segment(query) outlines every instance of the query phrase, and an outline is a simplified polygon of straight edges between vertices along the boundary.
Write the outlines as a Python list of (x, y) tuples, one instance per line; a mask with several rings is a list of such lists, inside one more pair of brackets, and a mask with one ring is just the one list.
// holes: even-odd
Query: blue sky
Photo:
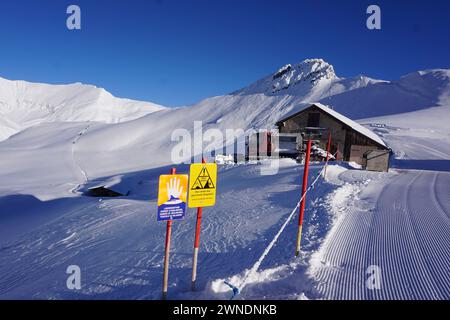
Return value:
[[(151, 101), (168, 106), (188, 105), (210, 96), (225, 94), (245, 86), (274, 71), (286, 63), (295, 63), (307, 58), (320, 57), (333, 64), (338, 75), (345, 77), (363, 74), (371, 77), (390, 80), (419, 69), (450, 68), (450, 20), (447, 16), (450, 11), (450, 2), (445, 0), (412, 1), (408, 0), (370, 1), (344, 0), (340, 1), (278, 0), (106, 0), (13, 0), (0, 2), (0, 77), (52, 83), (84, 82), (103, 87), (117, 96)], [(366, 28), (366, 7), (371, 4), (378, 4), (382, 11), (382, 30), (372, 32)], [(69, 31), (66, 27), (66, 7), (71, 4), (80, 5), (82, 13), (82, 31)]]

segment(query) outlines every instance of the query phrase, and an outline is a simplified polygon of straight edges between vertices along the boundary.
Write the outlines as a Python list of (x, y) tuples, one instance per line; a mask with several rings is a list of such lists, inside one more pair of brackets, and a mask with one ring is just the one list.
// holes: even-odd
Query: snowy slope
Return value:
[[(168, 172), (168, 167), (140, 172), (139, 177), (143, 182), (133, 184), (132, 196), (123, 198), (98, 200), (98, 198), (80, 197), (73, 199), (60, 199), (41, 203), (36, 201), (30, 215), (39, 213), (46, 209), (50, 211), (63, 211), (59, 217), (24, 234), (1, 234), (2, 238), (9, 237), (7, 243), (0, 241), (2, 252), (0, 256), (0, 298), (65, 298), (88, 299), (113, 298), (160, 299), (159, 286), (161, 282), (165, 225), (156, 221), (155, 211), (156, 201), (156, 186), (159, 174)], [(224, 167), (220, 169), (219, 195), (215, 208), (205, 208), (204, 212), (199, 272), (199, 295), (220, 298), (221, 294), (210, 293), (209, 282), (218, 278), (241, 272), (253, 263), (282, 218), (286, 216), (296, 201), (300, 170), (294, 161), (282, 163), (280, 174), (271, 176), (260, 176), (258, 166)], [(185, 221), (173, 223), (170, 283), (171, 298), (189, 294), (192, 239), (195, 222), (194, 210), (190, 209)], [(78, 264), (83, 270), (83, 289), (79, 291), (67, 291), (65, 268), (70, 264)], [(176, 168), (181, 173), (188, 172), (186, 165)], [(235, 180), (239, 176), (242, 182), (236, 187)], [(240, 208), (240, 215), (235, 214), (237, 204)], [(13, 263), (16, 267), (10, 268)]]
[(377, 83), (348, 92), (344, 92), (325, 99), (320, 102), (333, 106), (336, 111), (343, 113), (353, 119), (357, 119), (396, 114), (415, 111), (441, 105), (449, 105), (450, 85), (450, 70), (446, 69), (434, 69), (436, 70), (420, 71), (409, 74), (396, 81)]
[[(239, 128), (243, 129), (271, 127), (280, 118), (313, 102), (322, 101), (352, 119), (365, 118), (359, 122), (378, 134), (396, 152), (398, 168), (430, 169), (450, 171), (448, 161), (450, 153), (448, 70), (434, 70), (415, 73), (393, 82), (377, 81), (362, 76), (348, 79), (339, 78), (329, 64), (317, 58), (284, 68), (246, 88), (227, 95), (206, 99), (190, 107), (162, 110), (148, 114), (126, 110), (119, 115), (108, 112), (113, 104), (94, 104), (99, 89), (80, 85), (58, 86), (58, 90), (69, 89), (64, 94), (46, 95), (54, 86), (34, 95), (39, 103), (22, 100), (17, 106), (25, 111), (23, 115), (7, 104), (2, 110), (10, 115), (0, 118), (3, 130), (22, 130), (0, 144), (0, 298), (159, 298), (162, 269), (164, 225), (155, 221), (156, 184), (159, 174), (168, 172), (170, 166), (171, 136), (174, 129), (183, 128), (192, 131), (195, 120), (203, 121), (203, 130)], [(426, 281), (406, 283), (420, 288), (418, 297), (448, 298), (442, 290), (448, 289), (448, 282), (441, 281), (441, 286), (436, 286), (439, 259), (435, 254), (448, 255), (448, 227), (442, 228), (442, 211), (448, 210), (448, 174), (436, 174), (370, 173), (352, 170), (343, 164), (329, 170), (329, 182), (321, 181), (308, 197), (302, 254), (298, 260), (292, 257), (296, 223), (291, 223), (245, 292), (242, 298), (272, 298), (276, 299), (365, 297), (357, 282), (361, 275), (351, 275), (353, 259), (351, 248), (334, 249), (325, 245), (343, 236), (332, 229), (350, 230), (360, 236), (360, 246), (367, 242), (363, 228), (366, 219), (382, 210), (384, 221), (390, 221), (389, 210), (405, 210), (410, 220), (419, 221), (418, 211), (411, 207), (437, 200), (428, 214), (431, 220), (420, 230), (405, 229), (403, 235), (410, 238), (421, 237), (427, 246), (432, 241), (438, 244), (430, 254), (416, 253), (416, 258), (429, 263)], [(217, 206), (205, 211), (200, 252), (199, 292), (190, 294), (190, 257), (195, 219), (194, 211), (190, 210), (185, 221), (173, 225), (173, 266), (170, 278), (171, 298), (229, 298), (229, 291), (223, 287), (223, 279), (240, 279), (259, 257), (298, 200), (302, 167), (292, 162), (282, 162), (280, 172), (272, 176), (261, 176), (258, 165), (222, 167), (219, 174)], [(102, 200), (81, 196), (80, 192), (91, 186), (106, 182), (131, 192), (128, 197)], [(408, 268), (385, 267), (392, 273), (390, 292), (379, 297), (409, 297), (399, 279), (417, 275)], [(80, 265), (83, 273), (83, 290), (76, 292), (67, 290), (65, 268), (70, 264)], [(73, 102), (50, 112), (45, 107), (52, 97), (67, 97), (74, 89), (81, 90)], [(410, 259), (408, 253), (418, 246), (413, 241), (410, 247), (397, 247), (386, 255), (374, 256), (384, 263), (391, 258)], [(373, 224), (378, 233), (391, 235), (377, 240), (381, 251), (398, 232), (390, 232), (389, 225), (380, 221)], [(321, 287), (321, 280), (340, 277), (349, 280), (348, 286), (354, 289), (346, 295), (331, 282)], [(423, 186), (428, 194), (421, 204), (404, 200), (413, 199)], [(388, 196), (399, 190), (407, 193), (395, 207), (385, 207), (396, 203)], [(440, 224), (440, 238), (432, 238), (432, 224)], [(395, 220), (397, 229), (405, 224), (402, 216)], [(177, 171), (187, 173), (187, 166), (178, 166)], [(317, 174), (321, 167), (313, 166), (311, 175)], [(0, 101), (7, 101), (8, 94), (3, 92)], [(335, 268), (322, 269), (328, 262)], [(404, 113), (391, 116), (395, 109)], [(433, 199), (432, 188), (438, 191)], [(428, 288), (435, 293), (427, 296)], [(391, 185), (401, 175), (396, 186)], [(346, 215), (351, 207), (355, 212)], [(360, 253), (363, 247), (354, 247)]]
[[(434, 87), (438, 78), (440, 84), (434, 92), (428, 89), (430, 98), (419, 106), (410, 104), (411, 100), (415, 101), (414, 88), (420, 80), (411, 81), (411, 89), (398, 91), (398, 83), (374, 83), (363, 81), (365, 87), (358, 89), (358, 80), (320, 78), (314, 86), (307, 80), (286, 89), (286, 94), (279, 92), (273, 93), (268, 84), (273, 82), (272, 76), (247, 88), (229, 95), (210, 98), (190, 107), (151, 114), (131, 122), (95, 129), (80, 142), (80, 152), (86, 151), (83, 162), (89, 173), (97, 170), (90, 167), (91, 161), (87, 159), (93, 155), (93, 150), (103, 151), (94, 155), (96, 160), (106, 165), (102, 168), (102, 174), (111, 174), (119, 165), (127, 170), (138, 170), (148, 167), (152, 162), (160, 164), (169, 158), (171, 147), (176, 143), (171, 141), (172, 128), (184, 128), (193, 131), (194, 121), (203, 121), (203, 129), (216, 128), (221, 129), (225, 134), (225, 129), (271, 128), (275, 122), (287, 114), (299, 110), (308, 105), (310, 99), (331, 102), (330, 106), (353, 120), (382, 112), (389, 114), (392, 110), (411, 111), (421, 108), (424, 114), (449, 92), (448, 83), (450, 78), (448, 72), (438, 71), (418, 73), (424, 88)], [(330, 87), (346, 88), (346, 92), (326, 98)], [(432, 123), (436, 126), (446, 126), (449, 118), (447, 113)], [(339, 104), (333, 105), (334, 97), (339, 97), (340, 101), (347, 101), (346, 105), (339, 109)], [(127, 151), (131, 152), (137, 145), (140, 149), (133, 158), (126, 157)], [(374, 107), (373, 96), (384, 103), (379, 107)], [(422, 122), (416, 118), (409, 128), (414, 128), (416, 122)], [(353, 93), (358, 96), (354, 100), (350, 99)], [(380, 91), (381, 85), (386, 91)], [(108, 137), (117, 137), (114, 141)], [(365, 90), (365, 96), (360, 93)], [(346, 94), (346, 100), (342, 97)]]
[[(450, 206), (446, 187), (450, 181), (449, 173), (373, 173), (333, 166), (328, 169), (328, 182), (321, 181), (308, 196), (301, 255), (294, 258), (294, 242), (297, 224), (294, 218), (238, 299), (359, 299), (363, 298), (378, 299), (448, 299), (448, 280), (445, 269), (449, 254), (448, 240), (450, 235), (447, 214)], [(157, 176), (168, 171), (167, 167), (138, 173), (128, 181), (133, 190), (130, 196), (116, 199), (104, 199), (81, 197), (43, 202), (28, 200), (28, 216), (46, 212), (48, 222), (23, 229), (17, 228), (17, 221), (7, 220), (1, 225), (5, 231), (17, 230), (22, 232), (2, 232), (0, 241), (2, 252), (0, 259), (0, 298), (69, 299), (160, 299), (165, 224), (155, 221)], [(266, 176), (260, 175), (258, 165), (220, 167), (217, 204), (214, 208), (204, 208), (197, 292), (190, 292), (191, 255), (195, 222), (195, 210), (190, 210), (185, 220), (173, 223), (171, 267), (169, 279), (169, 298), (174, 299), (229, 299), (232, 291), (223, 283), (226, 279), (237, 285), (259, 257), (294, 207), (299, 195), (302, 168), (293, 162), (283, 160), (279, 174)], [(82, 271), (82, 289), (74, 292), (66, 288), (66, 266), (79, 265)], [(382, 267), (382, 290), (372, 291), (365, 286), (367, 268), (374, 264)], [(315, 176), (322, 167), (312, 165), (310, 175)], [(187, 172), (187, 166), (180, 166), (179, 173)]]
[[(84, 173), (91, 179), (98, 179), (127, 172), (138, 171), (169, 164), (172, 147), (177, 143), (170, 138), (174, 129), (181, 128), (193, 131), (194, 121), (203, 121), (203, 132), (210, 128), (227, 129), (271, 128), (278, 119), (309, 104), (309, 99), (329, 102), (340, 101), (337, 105), (330, 105), (352, 119), (366, 114), (370, 115), (380, 112), (390, 113), (392, 110), (409, 111), (418, 109), (415, 91), (428, 98), (422, 101), (423, 114), (430, 114), (426, 109), (444, 101), (449, 93), (449, 71), (441, 70), (421, 72), (407, 76), (396, 82), (379, 82), (360, 77), (349, 79), (341, 79), (334, 74), (334, 69), (321, 59), (303, 61), (279, 77), (277, 72), (241, 90), (228, 95), (206, 99), (193, 106), (175, 109), (167, 109), (152, 113), (131, 121), (114, 124), (91, 124), (67, 125), (78, 128), (64, 141), (52, 138), (57, 136), (66, 137), (66, 127), (54, 122), (30, 128), (0, 144), (0, 177), (11, 177), (11, 169), (15, 174), (15, 179), (8, 180), (0, 189), (27, 190), (33, 194), (44, 197), (54, 197), (54, 191), (39, 187), (41, 171), (36, 169), (38, 162), (27, 160), (35, 158), (40, 154), (45, 158), (50, 157), (54, 162), (47, 162), (50, 170), (73, 163), (75, 180), (67, 180), (68, 173), (60, 175), (52, 172), (48, 177), (55, 177), (53, 185), (70, 185), (69, 189), (84, 183)], [(273, 93), (273, 86), (289, 74), (289, 87)], [(448, 116), (444, 111), (440, 117), (434, 117), (433, 125), (445, 127), (448, 122)], [(392, 147), (397, 154), (402, 154), (404, 144), (394, 142)], [(405, 128), (414, 128), (422, 123), (419, 115)], [(383, 103), (377, 108), (373, 106), (374, 97)], [(344, 101), (348, 102), (341, 109), (338, 104)], [(76, 139), (76, 143), (72, 145), (73, 140), (83, 131), (82, 136)], [(85, 86), (73, 85), (77, 88), (84, 90)], [(98, 93), (98, 89), (89, 87), (92, 91)], [(46, 148), (38, 148), (39, 145), (46, 145)], [(60, 113), (56, 112), (51, 117), (55, 117)], [(328, 98), (330, 92), (336, 93)], [(448, 140), (444, 133), (444, 142)], [(87, 107), (80, 110), (91, 110)], [(61, 86), (60, 91), (67, 87)]]
[(18, 125), (5, 117), (1, 117), (0, 120), (0, 141), (5, 139), (14, 134), (20, 131), (20, 129)]
[(395, 158), (391, 166), (402, 168), (435, 170), (450, 171), (450, 126), (448, 125), (450, 114), (450, 106), (444, 105), (421, 110), (399, 114), (360, 120), (362, 124), (374, 131), (392, 148), (395, 154)]
[(113, 123), (131, 120), (162, 109), (163, 107), (152, 103), (116, 98), (104, 89), (78, 83), (65, 85), (53, 85), (20, 81), (12, 81), (0, 78), (0, 140), (5, 139), (11, 135), (25, 128), (44, 122), (58, 122), (91, 121)]

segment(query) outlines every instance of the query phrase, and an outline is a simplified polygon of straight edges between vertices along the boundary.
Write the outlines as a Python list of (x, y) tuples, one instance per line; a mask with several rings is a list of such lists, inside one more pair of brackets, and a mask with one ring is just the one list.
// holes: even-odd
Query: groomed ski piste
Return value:
[[(173, 222), (168, 299), (231, 299), (234, 293), (226, 282), (243, 290), (232, 299), (450, 299), (450, 220), (450, 131), (448, 125), (449, 104), (448, 95), (439, 93), (440, 103), (414, 97), (412, 93), (422, 81), (447, 79), (440, 88), (448, 88), (448, 71), (429, 71), (407, 76), (399, 81), (401, 85), (369, 80), (330, 78), (330, 65), (325, 65), (327, 77), (310, 87), (306, 82), (287, 89), (293, 95), (261, 94), (261, 90), (272, 87), (268, 78), (237, 93), (205, 100), (194, 106), (170, 110), (162, 108), (142, 116), (141, 104), (131, 120), (110, 119), (106, 122), (88, 121), (74, 114), (66, 121), (25, 122), (0, 144), (0, 299), (161, 299), (166, 224), (156, 221), (158, 175), (170, 173), (171, 134), (174, 128), (192, 128), (193, 120), (203, 120), (205, 128), (247, 128), (266, 123), (272, 123), (299, 101), (312, 96), (315, 100), (341, 88), (330, 100), (338, 106), (366, 104), (351, 117), (376, 133), (394, 150), (391, 169), (388, 173), (362, 171), (352, 163), (330, 162), (325, 180), (321, 177), (307, 195), (301, 254), (295, 258), (295, 244), (303, 165), (287, 159), (280, 160), (278, 173), (269, 175), (261, 174), (272, 162), (219, 165), (216, 206), (204, 208), (199, 255), (196, 292), (191, 292), (191, 273), (196, 211), (189, 208), (185, 220)], [(129, 195), (115, 198), (86, 197), (87, 188), (106, 184)], [(69, 265), (79, 266), (81, 271), (81, 290), (71, 290), (66, 285)], [(294, 210), (294, 214), (267, 255), (261, 257)], [(324, 163), (311, 163), (310, 182), (322, 171)], [(376, 267), (380, 287), (374, 288), (367, 283)], [(383, 110), (371, 108), (374, 96), (385, 102)], [(188, 173), (188, 164), (177, 165), (177, 173)], [(391, 114), (396, 105), (403, 114)], [(258, 260), (262, 261), (256, 270), (249, 272)], [(432, 97), (431, 91), (420, 97)], [(418, 101), (424, 105), (412, 105), (412, 101)], [(325, 62), (318, 60), (316, 68)]]
[[(235, 299), (449, 299), (450, 285), (448, 274), (449, 248), (450, 172), (394, 169), (389, 173), (373, 173), (354, 169), (345, 162), (328, 166), (327, 180), (320, 179), (308, 194), (304, 236), (300, 257), (294, 257), (297, 214), (288, 225), (257, 271), (247, 281), (247, 285)], [(155, 220), (157, 175), (168, 172), (168, 167), (132, 174), (121, 182), (131, 188), (131, 196), (111, 199), (77, 197), (44, 202), (28, 199), (34, 208), (27, 213), (33, 225), (20, 235), (2, 232), (0, 274), (0, 298), (5, 299), (20, 298), (51, 299), (160, 299), (165, 225)], [(205, 209), (201, 238), (197, 292), (190, 292), (190, 276), (195, 217), (195, 211), (190, 209), (185, 220), (174, 222), (169, 283), (170, 299), (231, 299), (232, 291), (224, 282), (239, 285), (285, 221), (299, 199), (303, 167), (291, 160), (281, 160), (279, 172), (274, 175), (261, 175), (260, 169), (268, 164), (220, 165), (217, 206)], [(82, 271), (82, 289), (74, 291), (68, 290), (66, 268), (70, 265), (79, 265)], [(381, 268), (381, 288), (373, 291), (367, 288), (367, 268), (374, 264)], [(32, 215), (44, 210), (48, 213), (46, 221), (40, 224)], [(318, 163), (311, 166), (311, 177), (317, 175), (324, 165)], [(2, 205), (26, 201), (25, 197), (17, 199), (2, 199)], [(178, 166), (177, 172), (188, 172), (187, 166)]]

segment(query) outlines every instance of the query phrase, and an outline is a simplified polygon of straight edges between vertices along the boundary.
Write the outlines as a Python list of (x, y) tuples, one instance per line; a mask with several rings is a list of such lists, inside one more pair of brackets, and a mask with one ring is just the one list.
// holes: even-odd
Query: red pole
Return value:
[(330, 131), (328, 136), (327, 151), (326, 162), (324, 172), (324, 179), (326, 179), (326, 175), (327, 167), (329, 159), (330, 150), (331, 144), (331, 131)]
[[(168, 286), (168, 282), (169, 260), (170, 250), (171, 234), (172, 220), (168, 220), (167, 223), (166, 229), (165, 248), (164, 268), (163, 279), (163, 300), (167, 299)], [(176, 168), (172, 168), (170, 172), (172, 175), (176, 173)]]
[(304, 213), (306, 198), (306, 193), (308, 181), (309, 166), (311, 146), (312, 142), (310, 138), (307, 143), (307, 147), (305, 159), (303, 179), (302, 190), (302, 200), (300, 205), (299, 214), (298, 231), (297, 235), (296, 250), (296, 256), (298, 256), (300, 251), (301, 240), (302, 232), (302, 228)]
[[(199, 247), (200, 237), (201, 227), (202, 211), (202, 207), (198, 207), (197, 210), (196, 230), (195, 234), (194, 247), (193, 264), (192, 271), (192, 280), (191, 285), (192, 291), (194, 291), (196, 282), (197, 270), (198, 253)], [(206, 163), (206, 162), (204, 158), (202, 158), (202, 163)]]
[(329, 156), (331, 144), (331, 131), (330, 131), (328, 136), (327, 149), (327, 153), (326, 162), (330, 161), (329, 160)]

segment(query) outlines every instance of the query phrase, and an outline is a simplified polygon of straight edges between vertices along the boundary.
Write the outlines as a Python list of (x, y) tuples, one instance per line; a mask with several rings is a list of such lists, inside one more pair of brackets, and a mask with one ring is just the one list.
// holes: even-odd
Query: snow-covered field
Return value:
[[(300, 64), (280, 69), (276, 77), (270, 76), (232, 94), (206, 99), (191, 107), (168, 109), (152, 104), (118, 100), (101, 89), (79, 84), (58, 87), (0, 80), (0, 134), (5, 140), (0, 143), (0, 299), (23, 298), (54, 299), (159, 299), (161, 295), (165, 224), (156, 222), (157, 176), (169, 172), (173, 128), (182, 128), (193, 131), (193, 121), (202, 120), (204, 128), (243, 129), (270, 127), (280, 117), (313, 101), (320, 101), (355, 119), (376, 133), (393, 149), (395, 156), (390, 173), (376, 173), (359, 170), (346, 163), (338, 163), (328, 168), (327, 181), (321, 179), (308, 195), (301, 254), (295, 258), (296, 216), (288, 225), (257, 271), (250, 279), (238, 299), (449, 299), (450, 223), (450, 183), (449, 70), (433, 70), (414, 73), (394, 82), (374, 80), (363, 76), (347, 79), (337, 78), (333, 68), (322, 60), (308, 60)], [(219, 171), (217, 205), (204, 209), (198, 272), (198, 291), (190, 292), (190, 279), (196, 211), (190, 209), (185, 220), (174, 222), (169, 289), (170, 299), (230, 299), (232, 290), (223, 281), (238, 285), (263, 252), (295, 207), (299, 198), (303, 167), (290, 160), (282, 160), (277, 175), (260, 175), (261, 164), (221, 165)], [(104, 184), (130, 193), (125, 197), (99, 199), (82, 195), (87, 187)], [(78, 265), (81, 269), (81, 289), (72, 291), (66, 285), (68, 265)], [(369, 266), (379, 266), (382, 288), (373, 291), (366, 286)], [(322, 169), (322, 164), (312, 164), (311, 178)], [(178, 165), (177, 173), (187, 172), (187, 165)]]
[[(365, 172), (334, 165), (328, 169), (328, 182), (321, 180), (309, 195), (301, 257), (294, 258), (296, 227), (296, 218), (291, 222), (238, 299), (379, 299), (419, 298), (424, 299), (449, 299), (448, 260), (450, 196), (447, 186), (450, 182), (450, 174), (446, 172), (403, 171), (387, 174)], [(0, 281), (0, 298), (4, 298), (149, 299), (160, 299), (165, 225), (155, 220), (157, 174), (167, 172), (167, 167), (138, 174), (142, 180), (132, 185), (132, 196), (112, 199), (81, 197), (53, 200), (48, 203), (34, 203), (35, 210), (26, 216), (49, 210), (55, 210), (53, 218), (41, 224), (34, 220), (33, 227), (21, 235), (2, 232), (8, 229), (2, 226)], [(195, 226), (195, 210), (190, 210), (185, 221), (174, 223), (169, 291), (171, 299), (229, 299), (232, 293), (223, 280), (237, 285), (260, 256), (298, 201), (302, 167), (286, 160), (277, 175), (265, 176), (259, 174), (260, 165), (243, 165), (220, 167), (217, 206), (204, 210), (197, 293), (190, 292), (190, 278), (193, 238)], [(79, 265), (82, 271), (82, 289), (78, 291), (67, 290), (65, 269), (70, 265)], [(371, 265), (380, 266), (382, 275), (382, 290), (370, 290), (366, 288), (367, 268)], [(313, 165), (311, 175), (316, 175), (321, 165)]]
[[(165, 224), (156, 222), (155, 211), (156, 184), (159, 173), (166, 173), (168, 168), (146, 171), (139, 175), (145, 182), (133, 185), (132, 196), (114, 199), (104, 199), (81, 197), (65, 199), (62, 205), (64, 213), (51, 221), (38, 226), (22, 236), (10, 235), (2, 240), (1, 271), (1, 298), (8, 298), (159, 298), (162, 270)], [(214, 280), (242, 273), (255, 262), (271, 237), (298, 201), (298, 193), (301, 169), (295, 162), (288, 161), (283, 164), (278, 175), (260, 176), (260, 165), (249, 165), (222, 167), (219, 172), (220, 182), (216, 207), (204, 209), (199, 271), (199, 293), (189, 293), (192, 248), (195, 222), (195, 210), (190, 210), (186, 220), (174, 223), (170, 280), (170, 290), (172, 298), (229, 298), (229, 292), (215, 291)], [(294, 223), (262, 267), (280, 269), (269, 276), (264, 276), (259, 280), (265, 283), (280, 272), (287, 273), (287, 267), (296, 269), (293, 258), (293, 242), (287, 244), (296, 231)], [(82, 269), (83, 285), (79, 292), (72, 292), (67, 289), (65, 268), (71, 264), (79, 265)], [(317, 239), (323, 238), (323, 228), (312, 227), (306, 234), (305, 247), (317, 247)], [(278, 292), (274, 297), (295, 295), (296, 290)], [(260, 295), (249, 286), (249, 297), (256, 298)], [(310, 220), (328, 222), (327, 216), (320, 217), (316, 216)], [(294, 262), (292, 267), (282, 265)], [(187, 171), (186, 167), (177, 171)]]

